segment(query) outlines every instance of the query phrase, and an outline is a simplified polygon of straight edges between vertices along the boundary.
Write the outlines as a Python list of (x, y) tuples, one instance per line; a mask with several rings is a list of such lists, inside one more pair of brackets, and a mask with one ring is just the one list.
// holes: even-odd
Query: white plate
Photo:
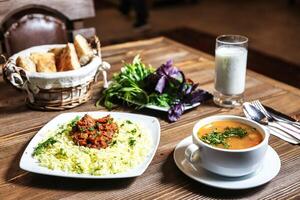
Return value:
[(242, 189), (246, 189), (256, 187), (265, 184), (271, 180), (279, 173), (281, 164), (279, 157), (275, 150), (270, 146), (268, 147), (265, 158), (261, 167), (255, 172), (249, 175), (235, 178), (226, 177), (214, 174), (202, 168), (201, 167), (197, 168), (190, 164), (185, 158), (185, 150), (188, 145), (192, 143), (192, 137), (190, 136), (180, 142), (176, 147), (174, 153), (174, 159), (177, 166), (182, 172), (191, 178), (201, 183), (218, 188), (235, 190)]
[[(154, 156), (158, 146), (160, 139), (160, 125), (158, 120), (153, 117), (135, 114), (112, 112), (74, 112), (68, 113), (61, 114), (56, 117), (50, 121), (41, 129), (38, 132), (32, 139), (26, 148), (24, 152), (20, 161), (20, 168), (27, 171), (35, 173), (49, 175), (65, 177), (76, 178), (104, 179), (120, 178), (124, 178), (135, 177), (141, 175), (146, 169), (150, 163)], [(102, 176), (98, 176), (86, 174), (82, 174), (70, 173), (59, 170), (51, 170), (45, 167), (38, 166), (38, 161), (32, 157), (32, 153), (39, 142), (45, 138), (50, 130), (54, 130), (58, 128), (59, 125), (67, 123), (71, 120), (78, 116), (83, 116), (84, 114), (88, 114), (95, 118), (99, 118), (105, 116), (109, 114), (117, 120), (130, 120), (148, 129), (152, 140), (153, 145), (145, 159), (145, 161), (135, 168), (129, 170), (129, 171), (117, 174), (108, 175)]]
[[(153, 105), (147, 105), (144, 107), (151, 109), (161, 111), (166, 112), (170, 109), (167, 107), (161, 107)], [(184, 106), (184, 110), (188, 110), (198, 106), (201, 104), (199, 103), (195, 103), (191, 105), (186, 105)]]

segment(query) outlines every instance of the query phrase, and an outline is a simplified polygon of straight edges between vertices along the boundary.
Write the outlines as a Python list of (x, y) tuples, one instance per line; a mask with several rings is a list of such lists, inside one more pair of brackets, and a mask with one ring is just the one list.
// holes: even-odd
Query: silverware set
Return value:
[(299, 122), (288, 117), (283, 114), (278, 115), (279, 112), (272, 112), (271, 109), (267, 108), (264, 107), (259, 100), (254, 100), (256, 101), (249, 102), (245, 102), (243, 105), (243, 111), (246, 117), (263, 125), (269, 130), (271, 134), (288, 142), (294, 144), (299, 144), (300, 142), (300, 124)]

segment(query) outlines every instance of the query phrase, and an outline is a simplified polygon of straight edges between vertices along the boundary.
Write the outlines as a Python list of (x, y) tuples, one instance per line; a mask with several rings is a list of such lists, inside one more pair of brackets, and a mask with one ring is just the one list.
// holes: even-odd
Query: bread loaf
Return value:
[(30, 58), (36, 65), (36, 71), (39, 72), (56, 72), (55, 57), (54, 53), (31, 53)]
[(85, 65), (92, 59), (93, 55), (94, 54), (92, 49), (85, 38), (84, 37), (80, 35), (76, 35), (75, 38), (74, 43), (76, 51), (79, 61), (81, 65)]
[(64, 48), (62, 47), (58, 48), (54, 48), (49, 50), (49, 51), (47, 52), (54, 53), (55, 57), (55, 62), (56, 66), (58, 66), (60, 61), (60, 58)]
[(17, 66), (22, 68), (27, 71), (32, 72), (36, 72), (36, 66), (34, 62), (28, 57), (24, 56), (19, 56), (16, 60), (16, 64)]
[(64, 48), (60, 57), (60, 60), (58, 65), (57, 66), (57, 71), (65, 71), (78, 69), (81, 67), (78, 59), (74, 45), (72, 43), (68, 43), (65, 48)]

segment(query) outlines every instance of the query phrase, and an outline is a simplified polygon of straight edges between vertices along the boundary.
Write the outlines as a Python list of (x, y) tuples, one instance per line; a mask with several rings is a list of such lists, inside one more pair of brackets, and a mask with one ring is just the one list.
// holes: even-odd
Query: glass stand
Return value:
[(222, 107), (232, 108), (235, 107), (241, 106), (243, 103), (243, 94), (235, 95), (225, 95), (217, 91), (215, 91), (214, 94), (214, 99), (213, 99), (215, 103), (216, 104)]

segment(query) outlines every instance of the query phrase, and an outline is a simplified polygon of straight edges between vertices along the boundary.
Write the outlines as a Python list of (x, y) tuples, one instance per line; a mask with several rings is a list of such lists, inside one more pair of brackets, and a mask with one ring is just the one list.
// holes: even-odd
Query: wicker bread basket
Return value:
[(26, 100), (27, 105), (32, 108), (42, 110), (62, 110), (72, 108), (88, 101), (91, 97), (91, 87), (101, 71), (103, 73), (104, 87), (107, 85), (106, 76), (106, 71), (109, 70), (110, 66), (107, 62), (102, 61), (100, 49), (100, 45), (94, 56), (88, 64), (76, 70), (60, 72), (50, 73), (28, 72), (19, 67), (15, 64), (18, 56), (29, 56), (31, 52), (46, 52), (50, 49), (59, 47), (63, 47), (66, 45), (41, 45), (43, 46), (38, 46), (27, 49), (15, 54), (7, 60), (3, 67), (3, 79), (18, 89), (24, 90), (27, 93)]

